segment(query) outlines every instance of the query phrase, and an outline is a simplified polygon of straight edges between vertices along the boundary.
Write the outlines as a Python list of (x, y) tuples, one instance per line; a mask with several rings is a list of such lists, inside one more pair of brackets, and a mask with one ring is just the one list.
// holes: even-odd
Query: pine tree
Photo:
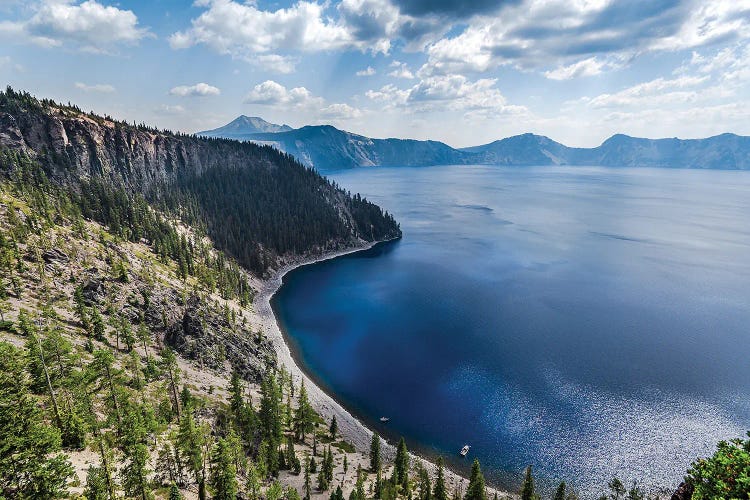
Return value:
[(370, 450), (370, 470), (375, 473), (379, 472), (382, 466), (380, 450), (380, 438), (377, 433), (373, 433)]
[(295, 422), (295, 434), (298, 439), (302, 439), (303, 442), (306, 434), (313, 431), (314, 427), (314, 412), (311, 405), (310, 405), (303, 379), (301, 384), (297, 407), (294, 418)]
[(203, 491), (205, 482), (203, 474), (203, 454), (204, 438), (194, 419), (192, 408), (186, 408), (182, 419), (179, 424), (178, 435), (178, 446), (182, 456), (186, 462), (188, 469), (192, 472), (195, 483), (199, 485), (199, 489)]
[(310, 478), (311, 470), (311, 462), (308, 456), (305, 460), (304, 473), (303, 499), (304, 500), (310, 500), (311, 496), (311, 476)]
[(105, 342), (105, 326), (104, 321), (98, 309), (95, 307), (91, 309), (90, 318), (91, 329), (91, 333), (95, 339), (101, 342)]
[(445, 483), (444, 470), (444, 466), (442, 457), (438, 457), (437, 462), (437, 467), (438, 469), (433, 492), (433, 500), (448, 500), (448, 494)]
[(521, 500), (534, 500), (538, 497), (536, 497), (534, 481), (532, 473), (532, 466), (527, 466), (525, 473), (525, 477), (522, 485), (521, 492)]
[(104, 471), (99, 467), (90, 466), (87, 472), (86, 484), (83, 494), (86, 500), (110, 500), (110, 493), (108, 489)]
[(214, 447), (211, 458), (211, 469), (210, 484), (214, 491), (214, 500), (235, 500), (237, 494), (238, 488), (236, 477), (236, 468), (229, 445), (226, 439), (219, 439)]
[(335, 439), (338, 431), (338, 426), (336, 418), (336, 417), (335, 413), (332, 418), (331, 423), (329, 428), (329, 432), (331, 437), (331, 439)]
[(408, 451), (403, 436), (399, 442), (397, 448), (392, 479), (394, 483), (402, 486), (404, 492), (408, 491), (408, 484), (409, 460)]
[(180, 422), (181, 412), (178, 395), (178, 388), (180, 371), (175, 354), (170, 348), (166, 347), (161, 352), (162, 361), (161, 362), (162, 369), (166, 371), (168, 375), (168, 381), (169, 389), (173, 399), (173, 410), (177, 417), (178, 424)]
[(145, 444), (139, 443), (127, 448), (125, 454), (127, 461), (125, 466), (122, 471), (122, 485), (127, 496), (139, 498), (143, 500), (148, 500), (153, 498), (148, 478), (150, 472), (147, 467), (149, 456), (149, 451)]
[(565, 500), (566, 498), (566, 484), (563, 480), (559, 485), (554, 496), (554, 500)]
[(182, 500), (183, 498), (176, 484), (173, 482), (170, 486), (169, 495), (168, 500)]
[(487, 500), (485, 482), (478, 459), (475, 458), (472, 466), (469, 484), (467, 488), (464, 500)]
[(420, 462), (418, 471), (419, 485), (419, 500), (432, 500), (431, 484), (428, 472), (427, 471), (424, 466)]

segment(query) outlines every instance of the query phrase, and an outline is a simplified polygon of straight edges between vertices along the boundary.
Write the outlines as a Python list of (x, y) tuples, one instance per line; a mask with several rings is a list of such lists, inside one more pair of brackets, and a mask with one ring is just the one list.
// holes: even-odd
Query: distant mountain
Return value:
[(303, 163), (321, 171), (362, 166), (416, 166), (446, 164), (467, 163), (467, 154), (438, 141), (422, 141), (403, 139), (373, 139), (341, 130), (329, 125), (322, 126), (308, 126), (286, 132), (266, 134), (256, 134), (248, 139), (254, 142), (271, 145), (294, 156)]
[(261, 133), (271, 133), (284, 132), (293, 130), (290, 126), (270, 123), (259, 117), (250, 117), (242, 115), (223, 127), (215, 129), (195, 133), (199, 136), (244, 140), (251, 135)]
[[(475, 164), (517, 166), (550, 165), (609, 166), (618, 167), (652, 167), (750, 170), (750, 137), (725, 134), (703, 139), (655, 139), (635, 138), (620, 134), (614, 135), (595, 148), (572, 148), (544, 136), (527, 133), (468, 148), (455, 149), (441, 142), (403, 139), (374, 139), (344, 131), (329, 125), (303, 127), (298, 129), (269, 124), (260, 118), (241, 117), (221, 129), (198, 133), (202, 135), (238, 139), (272, 146), (293, 156), (303, 163), (320, 171), (326, 171), (344, 168), (378, 166), (423, 166), (457, 164)], [(238, 124), (256, 120), (268, 126), (286, 128), (282, 130), (268, 130), (264, 132), (238, 132), (252, 129)]]

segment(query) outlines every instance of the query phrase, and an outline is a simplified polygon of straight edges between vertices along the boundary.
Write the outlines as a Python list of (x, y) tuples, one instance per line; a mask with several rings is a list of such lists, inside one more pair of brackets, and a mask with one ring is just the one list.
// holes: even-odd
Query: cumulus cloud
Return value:
[(70, 0), (43, 0), (33, 7), (33, 16), (29, 19), (17, 21), (7, 21), (0, 23), (0, 35), (12, 35), (15, 39), (26, 40), (42, 46), (55, 47), (67, 44), (92, 52), (105, 52), (111, 47), (119, 43), (134, 44), (151, 34), (138, 25), (138, 18), (132, 11), (102, 4), (95, 0), (87, 0), (81, 3)]
[(290, 60), (277, 53), (281, 51), (299, 51), (303, 52), (329, 50), (345, 47), (352, 43), (349, 33), (344, 27), (324, 16), (325, 6), (315, 2), (301, 1), (290, 7), (273, 11), (260, 9), (253, 3), (243, 3), (230, 0), (207, 0), (200, 3), (208, 8), (200, 16), (192, 20), (192, 26), (187, 30), (174, 33), (169, 39), (171, 46), (177, 50), (200, 44), (207, 45), (219, 53), (253, 62), (258, 54), (267, 57), (262, 63), (279, 66), (285, 70), (289, 69)]
[(591, 57), (566, 66), (561, 66), (553, 70), (544, 72), (544, 76), (549, 79), (556, 80), (567, 80), (580, 77), (599, 75), (606, 64), (595, 57)]
[(186, 109), (182, 106), (178, 105), (169, 105), (163, 104), (153, 110), (158, 114), (178, 116), (186, 113)]
[(205, 83), (198, 83), (191, 86), (179, 86), (172, 88), (169, 92), (169, 94), (181, 97), (211, 96), (221, 95), (220, 89)]
[(356, 72), (356, 76), (361, 76), (359, 77), (366, 76), (372, 76), (376, 74), (376, 70), (370, 66), (369, 65), (366, 69), (360, 70)]
[(612, 56), (625, 60), (649, 51), (678, 50), (704, 46), (718, 40), (750, 37), (749, 22), (750, 12), (742, 3), (731, 0), (718, 0), (706, 3), (672, 0), (666, 4), (649, 0), (636, 0), (629, 2), (546, 0), (526, 0), (516, 5), (506, 5), (498, 16), (476, 18), (458, 35), (439, 40), (428, 47), (428, 62), (422, 70), (422, 74), (480, 72), (504, 65), (512, 65), (522, 69), (558, 67), (547, 72), (554, 77), (586, 76), (602, 69), (595, 57)]
[(410, 79), (414, 79), (415, 77), (411, 70), (409, 68), (407, 64), (402, 62), (397, 61), (393, 61), (389, 67), (395, 68), (388, 75), (397, 78)]
[(116, 89), (114, 86), (107, 84), (98, 84), (90, 85), (80, 82), (76, 82), (75, 85), (76, 88), (85, 92), (110, 93), (114, 93)]
[(244, 101), (245, 103), (269, 106), (287, 110), (292, 109), (309, 113), (320, 119), (327, 119), (338, 120), (362, 117), (362, 111), (345, 103), (327, 103), (324, 98), (316, 96), (305, 87), (295, 87), (290, 89), (272, 80), (267, 80), (257, 85), (249, 92)]
[(410, 88), (399, 88), (394, 85), (389, 84), (377, 90), (370, 90), (365, 93), (368, 98), (385, 103), (387, 107), (400, 107), (417, 112), (426, 112), (448, 110), (469, 112), (490, 111), (500, 114), (515, 114), (527, 112), (525, 107), (508, 104), (505, 97), (496, 86), (497, 79), (481, 79), (472, 81), (461, 75), (437, 75), (424, 78)]

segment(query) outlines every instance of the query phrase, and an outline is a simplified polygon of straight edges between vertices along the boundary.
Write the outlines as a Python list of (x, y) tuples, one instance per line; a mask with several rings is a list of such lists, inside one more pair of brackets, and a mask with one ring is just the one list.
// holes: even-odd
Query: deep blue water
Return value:
[[(288, 275), (273, 304), (305, 368), (349, 409), (391, 438), (400, 435), (421, 452), (445, 454), (457, 468), (478, 457), (491, 481), (516, 489), (522, 469), (532, 463), (543, 482), (564, 479), (589, 496), (616, 474), (627, 481), (638, 479), (645, 487), (676, 487), (692, 459), (711, 452), (717, 440), (742, 436), (750, 424), (750, 172), (643, 169), (458, 167), (357, 169), (332, 175), (339, 184), (385, 207), (400, 221), (405, 238), (370, 251), (302, 268)], [(466, 462), (455, 455), (465, 442), (473, 446)], [(385, 427), (376, 420), (383, 414), (392, 418)]]

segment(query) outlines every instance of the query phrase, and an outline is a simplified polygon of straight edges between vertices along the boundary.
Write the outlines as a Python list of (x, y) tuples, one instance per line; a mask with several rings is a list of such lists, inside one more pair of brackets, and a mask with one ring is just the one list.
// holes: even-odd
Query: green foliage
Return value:
[(382, 464), (381, 454), (380, 437), (377, 433), (373, 433), (371, 441), (370, 452), (370, 470), (377, 473), (381, 470)]
[(395, 484), (400, 485), (404, 491), (408, 490), (408, 483), (409, 479), (408, 475), (409, 469), (409, 460), (408, 451), (403, 436), (397, 445), (396, 456), (394, 462), (394, 467), (392, 479)]
[(563, 480), (557, 488), (554, 496), (554, 500), (565, 500), (566, 498), (566, 484)]
[(60, 434), (57, 428), (49, 425), (37, 403), (28, 393), (28, 382), (24, 372), (25, 366), (24, 357), (18, 349), (8, 343), (0, 342), (0, 489), (5, 497), (36, 498), (61, 498), (66, 490), (66, 482), (73, 472), (71, 465), (63, 454), (58, 454), (61, 444)]
[(305, 435), (314, 431), (315, 413), (309, 401), (303, 379), (300, 388), (298, 400), (298, 405), (295, 412), (294, 420), (295, 434), (298, 439), (304, 439)]
[(433, 500), (448, 500), (448, 494), (445, 482), (444, 471), (444, 465), (442, 457), (438, 457), (437, 462), (437, 466), (438, 470), (433, 491)]
[(521, 490), (521, 500), (536, 500), (538, 496), (535, 491), (535, 486), (532, 471), (532, 467), (528, 466), (525, 471), (525, 475)]
[(211, 466), (210, 485), (213, 490), (213, 498), (216, 500), (235, 500), (238, 490), (238, 486), (236, 476), (237, 472), (230, 445), (227, 440), (222, 438), (217, 441), (211, 455)]
[(86, 500), (108, 500), (110, 499), (105, 472), (101, 467), (90, 466), (87, 472), (86, 485), (83, 494)]
[(464, 500), (487, 500), (485, 485), (485, 480), (481, 470), (479, 461), (475, 458), (472, 466), (469, 484), (467, 488)]
[[(722, 441), (718, 443), (716, 451), (712, 457), (697, 460), (690, 467), (686, 479), (694, 488), (693, 499), (699, 500), (720, 498), (725, 499), (746, 499), (750, 494), (750, 439), (745, 440), (740, 438), (729, 441)], [(750, 438), (750, 431), (747, 436)]]

